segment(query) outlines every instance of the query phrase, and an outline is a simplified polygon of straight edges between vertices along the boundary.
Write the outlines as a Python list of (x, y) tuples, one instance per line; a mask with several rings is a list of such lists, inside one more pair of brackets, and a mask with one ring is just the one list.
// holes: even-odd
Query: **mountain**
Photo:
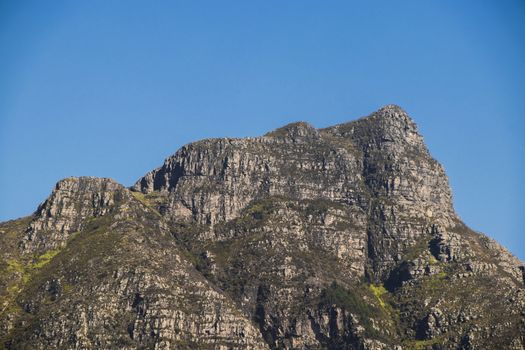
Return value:
[(388, 105), (364, 118), (319, 130), (304, 122), (292, 123), (260, 137), (209, 139), (187, 144), (128, 189), (108, 178), (83, 177), (62, 179), (33, 215), (0, 224), (0, 340), (6, 349), (459, 349), (525, 349), (525, 265), (488, 236), (470, 230), (453, 210), (451, 190), (443, 168), (430, 154), (412, 119), (398, 106)]

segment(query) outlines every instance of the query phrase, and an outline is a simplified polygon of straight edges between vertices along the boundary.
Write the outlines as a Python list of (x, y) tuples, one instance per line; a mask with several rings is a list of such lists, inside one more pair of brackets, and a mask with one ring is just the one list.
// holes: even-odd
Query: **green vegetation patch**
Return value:
[[(335, 281), (321, 293), (320, 298), (319, 307), (325, 307), (335, 305), (357, 316), (362, 325), (365, 329), (367, 336), (384, 341), (389, 341), (392, 335), (396, 333), (394, 326), (397, 315), (393, 308), (384, 298), (389, 292), (381, 285), (368, 285), (364, 283), (360, 283), (349, 288), (345, 288)], [(386, 329), (390, 330), (385, 333)]]
[(404, 347), (408, 350), (419, 350), (432, 349), (434, 345), (442, 344), (443, 343), (443, 339), (441, 337), (437, 337), (433, 339), (423, 340), (414, 340), (408, 341), (404, 343)]
[(327, 306), (336, 305), (350, 312), (353, 312), (361, 316), (363, 320), (365, 320), (378, 314), (378, 310), (373, 306), (363, 300), (363, 298), (354, 291), (346, 289), (334, 281), (331, 285), (322, 292), (320, 298), (320, 305)]
[[(335, 305), (358, 316), (361, 323), (364, 327), (368, 336), (378, 339), (385, 339), (385, 337), (379, 330), (374, 327), (371, 319), (387, 321), (391, 321), (390, 313), (386, 304), (381, 297), (387, 292), (383, 287), (375, 286), (373, 289), (363, 284), (349, 289), (345, 288), (334, 281), (332, 284), (321, 293), (320, 298), (319, 307), (325, 307)], [(379, 296), (381, 308), (377, 307), (372, 303), (366, 300), (372, 297), (372, 295)]]
[(42, 268), (50, 262), (62, 249), (53, 249), (55, 250), (50, 250), (43, 254), (33, 259), (34, 262), (29, 262), (25, 264), (21, 262), (14, 259), (7, 260), (7, 266), (8, 264), (7, 272), (16, 272), (22, 275), (21, 281), (25, 284), (29, 280), (32, 274), (37, 270)]
[(160, 196), (156, 193), (153, 195), (146, 195), (140, 192), (131, 191), (131, 193), (135, 199), (139, 201), (141, 203), (146, 207), (152, 210), (157, 216), (161, 217), (161, 215), (158, 211), (155, 206), (157, 199)]
[(49, 263), (61, 250), (62, 249), (56, 249), (48, 251), (47, 252), (41, 255), (36, 259), (36, 263), (32, 264), (31, 268), (35, 269), (39, 269), (43, 267)]
[(388, 292), (384, 286), (383, 285), (379, 285), (371, 284), (369, 287), (370, 289), (377, 299), (379, 303), (382, 308), (386, 308), (386, 304), (382, 297)]
[(62, 249), (54, 249), (43, 254), (26, 263), (13, 259), (6, 260), (7, 266), (7, 272), (13, 274), (15, 278), (12, 279), (12, 283), (6, 288), (6, 292), (3, 296), (4, 299), (0, 313), (17, 311), (19, 309), (14, 302), (18, 295), (36, 273), (50, 262)]
[(441, 289), (445, 287), (445, 282), (448, 278), (447, 273), (443, 271), (439, 272), (440, 273), (423, 278), (421, 282), (424, 289), (424, 290), (431, 291), (436, 291)]

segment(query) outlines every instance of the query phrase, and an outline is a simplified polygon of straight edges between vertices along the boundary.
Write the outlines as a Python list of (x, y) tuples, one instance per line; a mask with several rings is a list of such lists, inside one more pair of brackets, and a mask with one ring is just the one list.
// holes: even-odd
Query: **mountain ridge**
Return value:
[(129, 188), (107, 178), (84, 177), (63, 179), (32, 216), (0, 224), (0, 293), (2, 300), (0, 338), (5, 348), (133, 348), (354, 349), (445, 349), (496, 348), (523, 349), (525, 345), (525, 265), (493, 240), (469, 229), (454, 211), (448, 179), (441, 165), (431, 156), (413, 120), (397, 105), (388, 105), (366, 117), (318, 130), (306, 122), (291, 123), (258, 137), (205, 139), (185, 145)]

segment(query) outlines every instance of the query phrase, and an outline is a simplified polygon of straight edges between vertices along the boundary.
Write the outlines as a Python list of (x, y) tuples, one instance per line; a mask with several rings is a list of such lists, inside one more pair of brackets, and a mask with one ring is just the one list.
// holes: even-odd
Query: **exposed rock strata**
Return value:
[(0, 335), (5, 348), (112, 348), (319, 349), (525, 349), (525, 272), (524, 264), (491, 239), (467, 228), (454, 212), (448, 180), (441, 166), (431, 157), (413, 121), (398, 106), (389, 105), (367, 117), (355, 121), (319, 130), (304, 122), (293, 123), (260, 137), (241, 139), (209, 139), (186, 145), (128, 189), (109, 179), (71, 178), (60, 181), (53, 192), (31, 217), (0, 224), (1, 259), (0, 294), (2, 301)]
[(40, 205), (35, 213), (34, 218), (27, 229), (21, 248), (26, 252), (42, 251), (56, 248), (64, 244), (71, 233), (82, 230), (88, 219), (99, 217), (108, 214), (116, 202), (129, 194), (123, 186), (110, 179), (87, 177), (68, 178), (58, 182), (49, 198)]

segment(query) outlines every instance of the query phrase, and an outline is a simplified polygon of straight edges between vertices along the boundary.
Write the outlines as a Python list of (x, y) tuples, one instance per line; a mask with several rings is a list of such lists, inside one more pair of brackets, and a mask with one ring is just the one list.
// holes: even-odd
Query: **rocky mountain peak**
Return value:
[(124, 187), (113, 180), (108, 178), (84, 177), (70, 177), (59, 181), (50, 195), (38, 208), (28, 227), (21, 246), (24, 251), (32, 251), (49, 249), (59, 246), (66, 241), (69, 235), (73, 232), (81, 230), (87, 218), (101, 216), (111, 210), (112, 206), (124, 196), (126, 191)]
[(315, 127), (308, 123), (303, 121), (291, 123), (266, 134), (267, 137), (282, 138), (290, 140), (293, 142), (298, 142), (319, 139), (319, 133)]
[(406, 112), (400, 107), (396, 105), (386, 105), (375, 112), (363, 118), (324, 129), (324, 131), (340, 137), (345, 137), (353, 139), (362, 149), (367, 149), (371, 147), (389, 150), (404, 151), (408, 149), (412, 149), (424, 153), (428, 152), (422, 137), (419, 132), (416, 124)]
[(0, 224), (0, 348), (69, 349), (116, 348), (129, 350), (140, 348), (177, 349), (361, 349), (365, 350), (452, 349), (525, 349), (525, 265), (493, 240), (468, 228), (454, 212), (448, 179), (441, 165), (430, 155), (413, 120), (397, 105), (388, 105), (369, 115), (354, 121), (318, 130), (304, 122), (291, 123), (260, 137), (207, 139), (187, 144), (127, 189), (110, 179), (85, 177), (63, 179), (32, 216)]
[(382, 116), (397, 118), (401, 117), (405, 119), (409, 118), (412, 122), (412, 120), (410, 117), (404, 109), (398, 105), (394, 104), (387, 104), (374, 113), (375, 114), (384, 115)]
[(378, 127), (384, 132), (384, 137), (390, 137), (392, 141), (397, 138), (398, 140), (402, 137), (409, 139), (404, 139), (409, 143), (414, 142), (423, 143), (422, 137), (419, 134), (417, 126), (410, 116), (399, 106), (391, 104), (383, 107), (374, 113), (369, 117), (372, 121), (378, 123)]
[(417, 130), (417, 127), (414, 121), (403, 108), (397, 105), (393, 104), (389, 104), (382, 107), (375, 112), (370, 115), (370, 117), (381, 120), (388, 125), (392, 127), (396, 127), (409, 128)]
[(395, 105), (388, 105), (366, 117), (350, 122), (319, 130), (304, 122), (292, 123), (268, 133), (264, 137), (239, 139), (209, 139), (186, 145), (166, 160), (162, 166), (150, 172), (136, 182), (132, 190), (148, 193), (155, 191), (169, 192), (171, 200), (162, 208), (179, 220), (196, 220), (203, 224), (213, 224), (233, 218), (252, 200), (275, 195), (286, 195), (297, 199), (316, 198), (336, 198), (340, 201), (352, 201), (360, 200), (369, 193), (395, 198), (402, 197), (408, 206), (420, 201), (427, 207), (422, 213), (427, 210), (438, 213), (452, 213), (452, 206), (448, 181), (441, 166), (430, 156), (415, 124), (401, 108)]

